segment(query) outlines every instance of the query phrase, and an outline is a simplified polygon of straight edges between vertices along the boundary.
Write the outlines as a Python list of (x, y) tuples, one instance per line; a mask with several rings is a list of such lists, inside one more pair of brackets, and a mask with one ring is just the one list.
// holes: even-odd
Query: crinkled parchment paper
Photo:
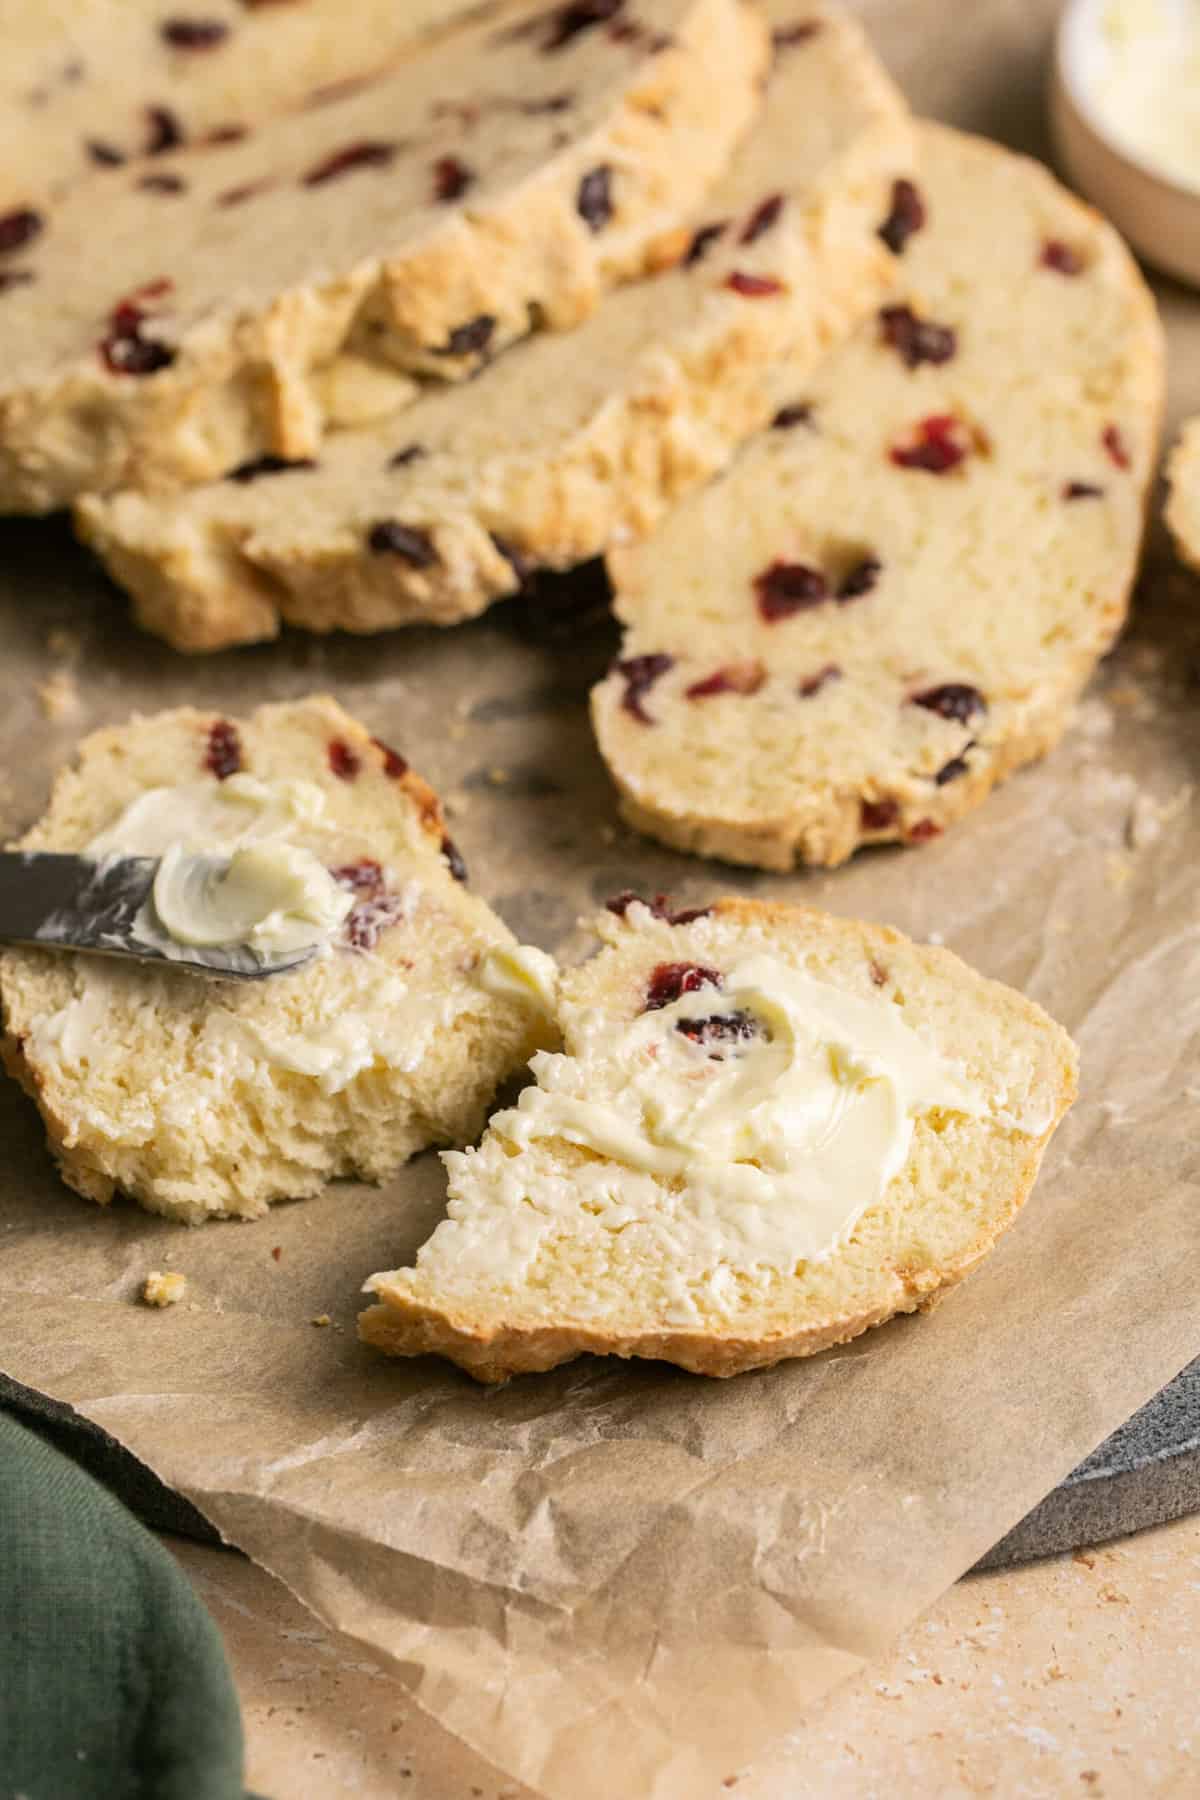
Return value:
[[(275, 647), (190, 663), (129, 631), (121, 605), (57, 527), (9, 525), (1, 533), (3, 827), (17, 829), (39, 811), (52, 771), (82, 730), (145, 708), (193, 702), (229, 710), (325, 687), (406, 752), (447, 797), (476, 883), (524, 937), (571, 956), (584, 948), (573, 921), (618, 888), (668, 889), (690, 904), (722, 889), (803, 899), (945, 941), (984, 970), (1028, 991), (1068, 1025), (1083, 1046), (1083, 1096), (1054, 1143), (1033, 1201), (991, 1260), (930, 1316), (903, 1320), (819, 1359), (716, 1385), (667, 1368), (588, 1361), (488, 1394), (437, 1363), (385, 1364), (354, 1341), (361, 1280), (410, 1256), (440, 1214), (444, 1191), (437, 1159), (422, 1157), (382, 1193), (346, 1185), (254, 1224), (220, 1223), (189, 1234), (121, 1204), (104, 1214), (63, 1191), (50, 1171), (33, 1111), (10, 1084), (0, 1089), (0, 1365), (16, 1379), (71, 1405), (121, 1440), (327, 1620), (389, 1656), (420, 1703), (505, 1769), (562, 1800), (696, 1800), (795, 1722), (806, 1704), (873, 1654), (1200, 1348), (1200, 928), (1200, 837), (1192, 791), (1200, 775), (1200, 593), (1155, 538), (1133, 630), (1095, 682), (1063, 747), (938, 844), (866, 855), (836, 875), (772, 878), (708, 868), (639, 842), (619, 827), (586, 721), (585, 692), (612, 649), (611, 626), (584, 613), (556, 630), (511, 607), (459, 632), (322, 644), (291, 637)], [(1034, 146), (1050, 5), (979, 0), (948, 17), (935, 0), (876, 1), (869, 17), (908, 89), (927, 110)], [(1171, 292), (1172, 420), (1200, 405), (1200, 301)], [(163, 1266), (189, 1275), (189, 1299), (163, 1314), (137, 1304), (140, 1279)]]

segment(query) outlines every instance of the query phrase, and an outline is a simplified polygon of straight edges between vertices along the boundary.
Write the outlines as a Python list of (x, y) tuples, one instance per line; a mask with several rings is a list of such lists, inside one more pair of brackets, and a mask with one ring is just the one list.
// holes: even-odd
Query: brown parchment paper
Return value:
[[(258, 1222), (182, 1230), (119, 1204), (106, 1215), (64, 1192), (51, 1173), (34, 1113), (10, 1084), (0, 1089), (0, 1366), (111, 1431), (328, 1621), (387, 1655), (418, 1701), (502, 1768), (559, 1800), (696, 1800), (796, 1722), (805, 1705), (872, 1655), (1200, 1348), (1200, 831), (1191, 792), (1200, 772), (1200, 586), (1175, 568), (1156, 533), (1132, 632), (1096, 680), (1062, 749), (931, 848), (865, 855), (837, 875), (776, 878), (703, 867), (621, 830), (586, 721), (585, 692), (613, 649), (611, 626), (584, 613), (533, 629), (527, 608), (509, 607), (462, 631), (326, 644), (302, 640), (190, 663), (129, 631), (121, 604), (56, 526), (8, 524), (0, 534), (2, 825), (14, 831), (38, 812), (53, 769), (83, 730), (141, 709), (191, 701), (228, 710), (325, 687), (406, 752), (447, 797), (476, 883), (524, 937), (571, 957), (585, 948), (573, 921), (616, 889), (669, 889), (689, 904), (723, 890), (801, 898), (944, 940), (983, 969), (1028, 991), (1067, 1024), (1083, 1046), (1083, 1088), (1022, 1220), (982, 1270), (931, 1315), (897, 1322), (834, 1354), (719, 1385), (664, 1368), (589, 1361), (488, 1394), (437, 1363), (385, 1364), (353, 1338), (363, 1277), (411, 1257), (444, 1203), (440, 1164), (424, 1156), (383, 1192), (344, 1186)], [(1051, 4), (1014, 0), (878, 2), (865, 8), (880, 44), (920, 107), (1036, 149)], [(1171, 421), (1200, 406), (1200, 300), (1164, 289), (1172, 358)], [(188, 1274), (188, 1302), (160, 1315), (136, 1303), (141, 1278), (155, 1266)]]

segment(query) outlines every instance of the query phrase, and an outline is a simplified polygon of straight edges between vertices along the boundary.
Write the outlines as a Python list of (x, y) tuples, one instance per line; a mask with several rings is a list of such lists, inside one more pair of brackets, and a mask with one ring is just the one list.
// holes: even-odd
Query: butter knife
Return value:
[(154, 916), (151, 896), (158, 865), (156, 858), (109, 856), (99, 861), (78, 855), (46, 852), (0, 851), (0, 943), (124, 958), (218, 978), (253, 981), (299, 968), (313, 958), (315, 946), (267, 955), (248, 945), (199, 947), (172, 942), (164, 932), (159, 943), (143, 937), (146, 919)]

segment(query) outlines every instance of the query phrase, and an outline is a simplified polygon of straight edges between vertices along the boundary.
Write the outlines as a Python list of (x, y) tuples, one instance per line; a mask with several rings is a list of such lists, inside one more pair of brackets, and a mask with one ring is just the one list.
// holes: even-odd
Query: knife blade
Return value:
[(157, 858), (109, 856), (101, 860), (55, 852), (0, 851), (0, 943), (129, 959), (218, 978), (253, 981), (299, 968), (315, 955), (315, 945), (268, 956), (246, 944), (202, 948), (176, 943), (164, 932), (146, 934), (155, 917), (151, 893), (158, 867)]

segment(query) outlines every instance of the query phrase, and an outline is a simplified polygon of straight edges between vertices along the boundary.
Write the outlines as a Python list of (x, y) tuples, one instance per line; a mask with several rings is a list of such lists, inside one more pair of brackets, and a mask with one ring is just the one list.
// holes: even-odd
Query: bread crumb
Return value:
[(1118, 854), (1112, 854), (1107, 858), (1106, 869), (1106, 880), (1109, 887), (1119, 892), (1128, 882), (1133, 871), (1128, 859)]
[(75, 715), (80, 709), (80, 699), (78, 687), (74, 676), (69, 669), (61, 668), (52, 673), (45, 681), (39, 684), (36, 691), (44, 715), (48, 720), (56, 721)]
[(64, 660), (73, 661), (77, 660), (82, 650), (82, 639), (79, 633), (71, 629), (60, 627), (51, 630), (46, 637), (46, 649), (51, 656)]
[(330, 1315), (323, 1313), (313, 1317), (311, 1323), (317, 1327), (327, 1327), (331, 1325), (332, 1321)]
[(141, 1292), (141, 1298), (146, 1305), (158, 1308), (165, 1308), (176, 1304), (182, 1300), (187, 1290), (187, 1279), (182, 1273), (153, 1271), (145, 1278)]
[(500, 767), (493, 767), (487, 770), (487, 781), (494, 786), (504, 786), (510, 779), (508, 771)]

